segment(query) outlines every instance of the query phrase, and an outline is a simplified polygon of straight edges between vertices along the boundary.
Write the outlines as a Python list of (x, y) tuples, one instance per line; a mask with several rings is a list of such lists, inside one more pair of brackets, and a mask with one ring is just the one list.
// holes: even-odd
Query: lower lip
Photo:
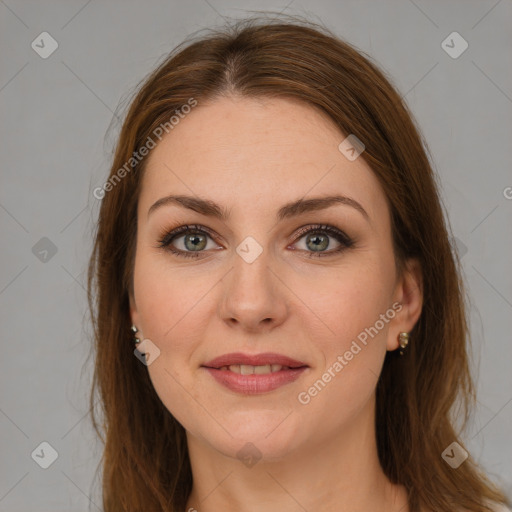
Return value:
[(249, 395), (258, 394), (269, 392), (294, 381), (308, 368), (304, 367), (291, 369), (265, 374), (242, 375), (228, 370), (222, 370), (208, 367), (204, 367), (216, 381), (235, 392)]

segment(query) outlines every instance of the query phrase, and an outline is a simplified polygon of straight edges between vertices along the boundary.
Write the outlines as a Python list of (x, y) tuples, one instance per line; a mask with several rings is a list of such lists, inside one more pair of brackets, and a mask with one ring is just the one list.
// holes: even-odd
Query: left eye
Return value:
[[(326, 225), (317, 225), (301, 229), (295, 236), (296, 241), (294, 245), (304, 238), (305, 248), (298, 249), (308, 253), (308, 257), (315, 257), (328, 256), (342, 251), (353, 245), (353, 241), (344, 233), (335, 227)], [(198, 258), (204, 250), (219, 248), (218, 246), (208, 247), (208, 238), (213, 242), (210, 230), (202, 226), (182, 226), (165, 234), (160, 238), (158, 247), (166, 249), (178, 256)], [(338, 246), (331, 250), (325, 251), (331, 246), (330, 238), (334, 238), (338, 242)], [(181, 248), (176, 247), (176, 244), (179, 239)]]
[[(311, 227), (302, 230), (298, 233), (299, 241), (303, 239), (306, 249), (301, 249), (309, 253), (307, 257), (317, 257), (328, 256), (342, 251), (352, 246), (353, 242), (346, 234), (334, 227), (326, 225)], [(325, 250), (330, 247), (330, 238), (335, 238), (339, 245), (330, 251)]]

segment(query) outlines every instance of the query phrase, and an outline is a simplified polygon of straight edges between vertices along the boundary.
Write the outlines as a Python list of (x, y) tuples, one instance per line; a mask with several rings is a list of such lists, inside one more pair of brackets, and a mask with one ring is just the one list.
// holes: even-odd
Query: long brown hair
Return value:
[[(362, 156), (373, 170), (385, 192), (391, 212), (393, 244), (399, 270), (410, 256), (420, 260), (423, 276), (423, 312), (411, 334), (412, 343), (403, 357), (388, 351), (377, 387), (376, 426), (379, 458), (384, 471), (392, 482), (406, 486), (411, 512), (424, 508), (448, 512), (458, 509), (479, 512), (490, 509), (485, 504), (493, 501), (506, 503), (506, 498), (484, 475), (470, 456), (457, 470), (448, 465), (440, 455), (454, 440), (463, 446), (460, 434), (466, 428), (475, 397), (469, 366), (469, 335), (459, 260), (451, 247), (449, 230), (425, 144), (406, 105), (383, 72), (368, 57), (321, 26), (299, 18), (275, 19), (245, 19), (178, 46), (139, 87), (126, 115), (118, 141), (108, 182), (96, 196), (102, 197), (94, 248), (90, 261), (88, 283), (95, 338), (94, 349), (96, 356), (90, 403), (94, 428), (105, 444), (102, 461), (103, 503), (106, 512), (129, 511), (183, 511), (193, 484), (184, 428), (176, 421), (157, 396), (145, 367), (134, 357), (129, 310), (135, 247), (137, 203), (146, 158), (131, 160), (159, 127), (193, 98), (199, 103), (223, 95), (286, 97), (298, 98), (328, 114), (344, 135), (354, 134), (366, 145)], [(457, 432), (451, 415), (457, 405), (462, 424)], [(98, 396), (101, 407), (101, 427), (93, 408)]]

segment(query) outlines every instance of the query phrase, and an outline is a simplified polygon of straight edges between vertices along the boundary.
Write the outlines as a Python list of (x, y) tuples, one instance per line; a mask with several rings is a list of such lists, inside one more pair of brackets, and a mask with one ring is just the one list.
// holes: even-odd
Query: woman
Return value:
[(102, 203), (88, 277), (97, 353), (91, 406), (98, 391), (104, 414), (103, 498), (105, 511), (257, 511), (261, 510), (442, 511), (491, 511), (507, 503), (505, 497), (485, 476), (465, 449), (449, 415), (453, 405), (462, 406), (466, 422), (473, 395), (466, 345), (468, 334), (458, 262), (451, 248), (434, 176), (412, 117), (393, 86), (369, 59), (327, 31), (308, 22), (249, 20), (177, 48), (144, 82), (130, 106), (119, 139), (109, 179), (93, 193)]

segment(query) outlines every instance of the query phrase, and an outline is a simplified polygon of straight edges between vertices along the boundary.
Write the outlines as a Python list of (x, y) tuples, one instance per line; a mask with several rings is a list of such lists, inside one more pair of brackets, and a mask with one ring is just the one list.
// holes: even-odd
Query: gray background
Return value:
[[(2, 231), (2, 263), (0, 267), (1, 362), (0, 381), (0, 511), (37, 511), (102, 510), (98, 480), (94, 475), (102, 451), (88, 420), (88, 399), (93, 361), (87, 361), (90, 345), (85, 294), (85, 271), (98, 204), (91, 191), (105, 180), (119, 123), (113, 114), (159, 59), (189, 34), (201, 28), (222, 24), (224, 16), (241, 17), (251, 10), (283, 10), (321, 20), (335, 32), (371, 55), (391, 76), (413, 112), (427, 140), (442, 187), (442, 193), (464, 269), (471, 300), (471, 318), (479, 405), (466, 440), (472, 456), (511, 494), (512, 490), (512, 380), (511, 363), (512, 295), (511, 258), (512, 170), (512, 70), (512, 0), (408, 1), (247, 1), (235, 0), (147, 1), (41, 1), (0, 0), (1, 64), (0, 68), (1, 156), (0, 222)], [(58, 459), (45, 471), (31, 457), (31, 453), (45, 440), (58, 451)], [(455, 30), (470, 44), (464, 53), (454, 60), (442, 49), (441, 42)], [(60, 45), (50, 57), (42, 59), (30, 44), (46, 30)]]

